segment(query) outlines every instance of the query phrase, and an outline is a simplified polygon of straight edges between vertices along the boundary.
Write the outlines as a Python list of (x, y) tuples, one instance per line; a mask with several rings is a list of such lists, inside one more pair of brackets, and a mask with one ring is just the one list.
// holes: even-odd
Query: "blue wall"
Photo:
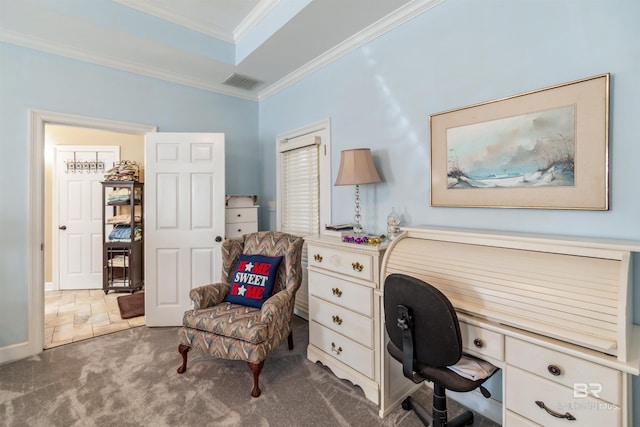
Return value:
[(27, 109), (36, 109), (138, 123), (156, 125), (160, 131), (224, 132), (226, 136), (226, 180), (228, 193), (254, 194), (259, 184), (260, 161), (256, 148), (258, 136), (258, 103), (164, 82), (6, 44), (0, 43), (0, 151), (3, 165), (0, 169), (0, 226), (2, 230), (0, 244), (0, 347), (26, 340), (27, 334), (28, 262), (28, 166), (29, 126)]
[[(393, 206), (404, 214), (404, 225), (428, 225), (640, 240), (640, 200), (637, 182), (640, 154), (638, 109), (640, 94), (640, 2), (632, 0), (497, 1), (449, 0), (260, 103), (260, 141), (264, 159), (275, 158), (275, 135), (327, 118), (332, 120), (332, 179), (336, 177), (341, 149), (370, 147), (384, 182), (361, 187), (363, 226), (371, 232), (385, 232), (386, 218)], [(438, 208), (429, 206), (429, 115), (435, 113), (522, 93), (607, 72), (611, 73), (610, 122), (610, 211), (579, 211), (518, 209)], [(332, 187), (333, 223), (352, 221), (353, 187)], [(274, 165), (264, 162), (262, 200), (275, 200)], [(640, 257), (635, 256), (634, 321), (640, 324)], [(640, 420), (640, 382), (637, 377), (633, 380), (635, 395), (635, 418)], [(262, 210), (263, 223), (275, 227), (273, 213)]]

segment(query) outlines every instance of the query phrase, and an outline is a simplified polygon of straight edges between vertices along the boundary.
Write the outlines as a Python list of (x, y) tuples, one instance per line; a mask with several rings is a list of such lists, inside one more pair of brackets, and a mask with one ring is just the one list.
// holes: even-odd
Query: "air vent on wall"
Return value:
[(234, 73), (226, 79), (223, 84), (239, 88), (250, 90), (254, 87), (263, 82), (261, 82), (250, 77)]

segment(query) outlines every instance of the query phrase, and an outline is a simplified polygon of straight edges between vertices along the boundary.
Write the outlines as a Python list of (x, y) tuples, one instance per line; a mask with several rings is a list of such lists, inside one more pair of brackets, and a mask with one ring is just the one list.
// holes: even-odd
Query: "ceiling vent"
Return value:
[(247, 76), (242, 75), (234, 73), (226, 79), (223, 84), (239, 88), (250, 90), (262, 82)]

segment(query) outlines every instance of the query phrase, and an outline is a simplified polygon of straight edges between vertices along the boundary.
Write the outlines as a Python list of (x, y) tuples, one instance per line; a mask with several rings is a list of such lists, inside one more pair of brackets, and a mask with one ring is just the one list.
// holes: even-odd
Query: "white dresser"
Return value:
[(241, 236), (248, 233), (253, 233), (258, 231), (258, 210), (259, 206), (255, 205), (254, 206), (244, 207), (226, 207), (225, 224), (225, 234), (226, 238), (232, 238)]
[(386, 246), (376, 245), (362, 245), (342, 242), (337, 238), (305, 238), (308, 245), (309, 343), (307, 354), (308, 359), (314, 362), (319, 361), (331, 369), (336, 376), (347, 379), (361, 387), (366, 397), (378, 406), (380, 399), (381, 364), (380, 359), (380, 324), (378, 317), (380, 306), (380, 264)]

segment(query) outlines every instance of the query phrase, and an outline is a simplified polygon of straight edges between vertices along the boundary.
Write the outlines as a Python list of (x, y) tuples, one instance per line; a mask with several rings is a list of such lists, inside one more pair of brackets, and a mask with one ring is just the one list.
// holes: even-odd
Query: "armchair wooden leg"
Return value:
[(290, 334), (288, 336), (288, 349), (291, 350), (293, 349), (294, 345), (293, 346), (293, 341), (292, 332), (290, 332)]
[(253, 374), (253, 388), (251, 394), (252, 397), (256, 397), (260, 396), (261, 392), (259, 385), (259, 376), (264, 365), (264, 360), (259, 363), (260, 364), (255, 364), (247, 361), (247, 364), (251, 370)]
[(191, 347), (186, 345), (180, 344), (179, 343), (178, 350), (179, 352), (182, 356), (182, 364), (177, 370), (178, 373), (181, 374), (185, 372), (187, 368), (187, 355), (188, 351), (190, 351)]

